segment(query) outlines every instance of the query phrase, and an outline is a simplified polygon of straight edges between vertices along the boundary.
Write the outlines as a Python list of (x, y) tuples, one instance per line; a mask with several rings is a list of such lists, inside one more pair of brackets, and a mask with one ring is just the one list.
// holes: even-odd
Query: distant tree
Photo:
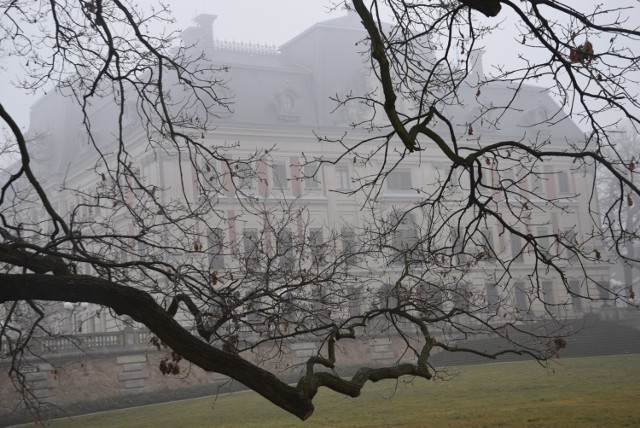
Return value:
[[(602, 245), (635, 241), (638, 232), (600, 223), (604, 213), (619, 220), (626, 207), (640, 202), (635, 169), (611, 141), (612, 124), (604, 113), (613, 112), (637, 131), (638, 31), (626, 17), (635, 10), (621, 6), (572, 7), (557, 1), (462, 0), (417, 2), (358, 0), (341, 4), (359, 15), (366, 35), (360, 48), (370, 64), (365, 92), (336, 96), (337, 107), (356, 129), (357, 141), (340, 137), (345, 152), (337, 161), (309, 152), (303, 170), (345, 160), (363, 170), (339, 191), (352, 194), (371, 215), (368, 224), (318, 232), (296, 200), (273, 204), (255, 196), (255, 189), (267, 185), (264, 178), (270, 148), (239, 159), (233, 146), (212, 146), (204, 140), (214, 118), (225, 118), (232, 97), (225, 88), (224, 69), (216, 69), (191, 46), (176, 47), (173, 35), (151, 31), (171, 16), (163, 7), (148, 12), (125, 0), (25, 2), (0, 0), (0, 38), (7, 53), (27, 57), (24, 89), (53, 88), (75, 101), (93, 166), (94, 184), (80, 188), (68, 180), (52, 189), (37, 160), (57, 155), (25, 135), (1, 103), (0, 115), (10, 132), (20, 159), (6, 173), (0, 196), (0, 286), (2, 359), (11, 362), (11, 377), (31, 404), (23, 369), (34, 337), (55, 334), (49, 321), (62, 302), (98, 304), (126, 321), (144, 325), (175, 354), (204, 369), (230, 376), (304, 421), (313, 414), (313, 398), (321, 386), (357, 398), (364, 383), (408, 375), (429, 379), (439, 375), (429, 358), (437, 351), (468, 352), (491, 358), (510, 353), (548, 360), (565, 346), (563, 324), (568, 301), (620, 298), (592, 273), (607, 266), (609, 255), (637, 263), (625, 245)], [(363, 367), (347, 380), (335, 373), (337, 341), (393, 332), (401, 337), (414, 361), (373, 368)], [(269, 342), (278, 354), (288, 342), (311, 337), (321, 338), (324, 347), (307, 361), (295, 387), (241, 356)], [(501, 31), (501, 26), (517, 28), (521, 51), (490, 75), (479, 72), (477, 50), (483, 39)], [(170, 189), (149, 181), (133, 162), (142, 151), (152, 151), (181, 167), (180, 185)], [(528, 83), (540, 81), (561, 105), (554, 110), (523, 111), (519, 101)], [(584, 138), (561, 145), (536, 128), (563, 123), (564, 118), (576, 118), (588, 130)], [(428, 183), (411, 183), (402, 169), (406, 162), (425, 162), (427, 157), (440, 161)], [(620, 193), (598, 209), (595, 202), (596, 168), (608, 172)], [(465, 339), (489, 334), (510, 344), (496, 353), (466, 345)], [(414, 192), (416, 201), (409, 205), (382, 204), (385, 189)], [(561, 227), (546, 215), (555, 210), (589, 223), (587, 230)], [(483, 138), (518, 116), (526, 126), (518, 136)], [(218, 196), (236, 196), (244, 211), (230, 220)], [(501, 100), (483, 99), (483, 89), (498, 84), (505, 95)], [(233, 236), (228, 221), (260, 225)], [(562, 187), (568, 173), (590, 193)], [(133, 143), (126, 128), (133, 124), (144, 131)], [(59, 191), (73, 195), (64, 206), (55, 202)], [(562, 296), (550, 288), (549, 277), (563, 288)], [(542, 192), (554, 180), (558, 192)], [(162, 372), (176, 370), (166, 360)], [(187, 190), (195, 180), (198, 194)], [(484, 49), (502, 49), (489, 43)]]

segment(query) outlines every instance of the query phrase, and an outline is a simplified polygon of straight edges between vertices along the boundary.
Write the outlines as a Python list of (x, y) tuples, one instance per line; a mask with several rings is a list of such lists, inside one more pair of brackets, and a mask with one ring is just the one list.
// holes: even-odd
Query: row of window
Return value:
[[(529, 313), (531, 310), (531, 304), (530, 297), (536, 293), (525, 290), (525, 282), (516, 282), (514, 286), (515, 288), (515, 301), (516, 309), (522, 313)], [(555, 282), (549, 281), (544, 281), (541, 283), (542, 289), (542, 297), (545, 305), (550, 311), (554, 312), (564, 305), (561, 305), (557, 297)], [(573, 312), (582, 312), (584, 309), (583, 304), (584, 304), (582, 296), (587, 294), (581, 290), (580, 281), (574, 280), (569, 280), (569, 287), (571, 304)], [(498, 297), (496, 287), (492, 285), (487, 285), (487, 294), (489, 302), (489, 310), (496, 309), (498, 302)]]
[[(559, 256), (561, 251), (566, 251), (568, 260), (573, 260), (577, 257), (573, 251), (567, 250), (565, 246), (577, 245), (576, 239), (577, 235), (576, 226), (568, 227), (556, 232), (550, 232), (549, 227), (537, 227), (532, 232), (534, 238), (541, 251), (546, 252), (552, 256)], [(489, 228), (480, 228), (476, 242), (480, 248), (484, 248), (484, 252), (483, 257), (491, 257), (500, 251), (500, 247), (495, 245), (493, 229)], [(527, 244), (523, 238), (510, 232), (509, 239), (511, 258), (515, 263), (523, 263), (525, 253), (528, 252)], [(562, 245), (558, 244), (555, 237), (556, 233), (562, 241)]]
[[(312, 266), (320, 266), (327, 263), (328, 252), (324, 242), (323, 229), (318, 228), (312, 229), (303, 245), (295, 242), (293, 234), (290, 230), (286, 229), (281, 230), (276, 237), (273, 255), (279, 259), (282, 265), (292, 267), (299, 255), (300, 251), (303, 247), (307, 250)], [(208, 235), (208, 244), (209, 266), (211, 270), (221, 270), (225, 268), (225, 260), (224, 255), (229, 253), (229, 249), (225, 249), (224, 232), (220, 229), (213, 229)], [(259, 260), (261, 254), (265, 252), (260, 234), (258, 229), (245, 229), (242, 242), (242, 255), (247, 266), (251, 266)], [(355, 264), (358, 260), (355, 247), (355, 233), (348, 229), (344, 229), (341, 234), (341, 242), (340, 255), (344, 256), (347, 264)]]
[[(452, 306), (461, 310), (484, 311), (490, 316), (499, 314), (505, 298), (494, 284), (485, 286), (485, 301), (474, 301), (479, 295), (471, 291), (471, 286), (463, 283), (453, 288), (443, 288), (425, 282), (421, 284), (415, 284), (411, 291), (398, 287), (393, 284), (386, 284), (374, 291), (369, 290), (365, 293), (361, 290), (350, 286), (345, 289), (344, 304), (339, 305), (345, 310), (344, 314), (353, 317), (361, 316), (366, 306), (372, 309), (393, 308), (408, 305), (428, 314), (439, 316), (449, 312)], [(569, 293), (565, 294), (556, 289), (556, 284), (552, 281), (544, 281), (541, 285), (540, 303), (546, 312), (562, 316), (570, 309), (574, 314), (581, 314), (587, 309), (581, 296), (586, 295), (579, 280), (571, 280)], [(534, 291), (525, 289), (525, 282), (520, 281), (513, 284), (513, 293), (504, 309), (510, 311), (515, 310), (519, 317), (526, 318), (533, 315), (534, 301), (539, 297)], [(324, 308), (336, 308), (335, 303), (322, 287), (312, 288), (309, 302), (292, 305), (290, 311), (285, 314), (285, 318), (296, 319), (296, 308), (312, 309), (318, 311)], [(249, 315), (249, 321), (260, 323), (264, 321), (261, 317)], [(329, 311), (326, 319), (321, 319), (321, 322), (330, 322)], [(283, 299), (294, 298), (286, 294), (282, 294)], [(340, 316), (337, 312), (333, 311), (332, 317)], [(316, 312), (317, 316), (323, 317), (322, 312)]]
[[(513, 285), (514, 301), (506, 303), (508, 308), (517, 310), (521, 314), (531, 313), (534, 299), (540, 297), (546, 309), (552, 312), (558, 313), (566, 308), (567, 301), (561, 301), (561, 294), (556, 285), (553, 281), (542, 281), (541, 286), (541, 295), (531, 289), (527, 290), (524, 281), (516, 281)], [(484, 288), (484, 295), (486, 299), (478, 304), (484, 305), (484, 310), (490, 314), (497, 314), (506, 296), (502, 295), (502, 291), (494, 284), (487, 284)], [(468, 285), (462, 284), (457, 288), (450, 290), (451, 295), (449, 298), (455, 307), (462, 309), (470, 308), (473, 296)], [(580, 280), (569, 280), (570, 289), (568, 294), (572, 310), (577, 313), (585, 311), (583, 298), (587, 294), (581, 287)], [(435, 293), (429, 296), (429, 303), (434, 306), (444, 305), (444, 290), (436, 289)]]
[[(535, 289), (527, 289), (524, 281), (516, 281), (512, 286), (513, 296), (506, 295), (494, 284), (488, 284), (484, 286), (484, 295), (473, 292), (473, 286), (467, 283), (460, 283), (456, 286), (451, 288), (440, 287), (426, 283), (420, 285), (416, 284), (413, 289), (409, 291), (391, 284), (384, 285), (376, 292), (377, 296), (375, 305), (394, 308), (407, 303), (423, 311), (437, 313), (443, 313), (450, 309), (449, 304), (456, 308), (463, 310), (482, 310), (490, 315), (499, 315), (499, 309), (515, 310), (520, 314), (531, 314), (535, 300), (539, 298), (546, 311), (555, 314), (561, 314), (569, 308), (575, 313), (582, 313), (585, 309), (584, 297), (588, 294), (579, 280), (569, 280), (569, 293), (564, 293), (562, 285), (558, 290), (558, 283), (546, 279), (540, 283), (541, 290), (539, 294)], [(601, 297), (606, 298), (602, 293)]]
[[(293, 180), (291, 169), (287, 163), (279, 161), (271, 163), (270, 187), (281, 190), (289, 188), (289, 182)], [(396, 169), (388, 174), (386, 181), (387, 189), (391, 191), (409, 191), (413, 189), (411, 173), (411, 169)], [(257, 174), (250, 164), (238, 164), (238, 167), (234, 173), (236, 187), (243, 190), (248, 189), (255, 189)], [(301, 180), (306, 190), (321, 189), (321, 170), (314, 165), (309, 164), (303, 166)], [(349, 166), (339, 164), (334, 166), (335, 174), (335, 190), (350, 190), (353, 186), (353, 180)]]
[[(396, 255), (392, 258), (391, 263), (396, 264), (404, 264), (407, 256), (413, 261), (419, 261), (425, 258), (417, 244), (418, 240), (417, 231), (410, 218), (407, 224), (402, 224), (394, 231), (392, 241), (393, 248)], [(213, 229), (208, 236), (209, 262), (211, 269), (224, 269), (224, 235), (221, 229)], [(293, 234), (287, 229), (283, 229), (276, 238), (275, 255), (283, 260), (292, 263), (302, 245), (294, 243)], [(326, 250), (324, 244), (323, 229), (311, 229), (304, 245), (310, 252), (311, 261), (313, 265), (320, 265), (326, 262)], [(243, 255), (246, 260), (257, 259), (264, 249), (259, 248), (261, 239), (257, 229), (245, 229), (243, 243)], [(341, 233), (340, 253), (346, 257), (345, 261), (349, 264), (356, 264), (359, 258), (357, 254), (355, 233), (346, 227)], [(483, 259), (490, 259), (494, 253), (499, 253), (499, 249), (494, 242), (493, 230), (489, 228), (480, 229), (476, 242), (479, 248), (484, 248)], [(524, 263), (524, 255), (527, 250), (524, 240), (518, 235), (510, 234), (510, 248), (512, 260), (516, 263)], [(555, 242), (551, 243), (548, 227), (537, 227), (537, 243), (552, 256), (556, 255), (553, 251), (561, 251), (559, 246), (554, 249)], [(575, 241), (575, 228), (568, 227), (560, 235), (567, 246)], [(454, 251), (464, 256), (462, 248), (455, 238), (455, 232), (452, 227), (452, 242), (455, 246)], [(564, 250), (569, 260), (575, 259), (575, 254), (571, 251)]]
[(525, 179), (517, 179), (513, 169), (505, 169), (500, 172), (500, 185), (506, 190), (511, 193), (523, 193), (525, 190), (529, 196), (536, 197), (552, 196), (547, 194), (549, 188), (554, 189), (558, 195), (570, 195), (575, 191), (570, 178), (570, 171), (564, 171), (542, 172), (535, 170), (530, 171)]
[[(532, 195), (542, 196), (546, 194), (547, 182), (556, 188), (559, 195), (569, 195), (574, 191), (567, 171), (546, 172), (542, 173), (536, 172), (530, 172), (527, 185), (521, 181), (517, 181), (512, 168), (500, 172), (501, 185), (509, 191), (519, 193), (524, 187)], [(412, 170), (408, 168), (395, 168), (387, 174), (385, 181), (387, 191), (413, 191), (416, 187), (412, 175)], [(271, 186), (276, 189), (285, 189), (289, 187), (289, 182), (292, 178), (289, 167), (286, 162), (277, 161), (271, 165)], [(335, 167), (335, 190), (348, 190), (352, 188), (353, 180), (348, 166), (339, 164)], [(302, 172), (302, 180), (306, 189), (319, 189), (321, 184), (319, 179), (320, 175), (315, 165), (304, 165)], [(244, 169), (236, 173), (236, 185), (240, 188), (253, 188), (255, 184), (253, 178), (254, 174), (248, 164), (244, 164)], [(451, 179), (450, 186), (455, 187), (459, 185), (459, 177), (455, 172)]]
[[(271, 164), (271, 171), (269, 183), (271, 188), (280, 190), (289, 188), (289, 182), (293, 180), (290, 167), (285, 161), (278, 161)], [(234, 182), (236, 187), (241, 190), (250, 190), (256, 188), (256, 183), (257, 173), (253, 166), (249, 163), (239, 163), (234, 173)], [(302, 177), (300, 177), (306, 190), (320, 189), (320, 174), (316, 173), (316, 166), (308, 164), (302, 168)], [(338, 177), (337, 187), (340, 189), (348, 189), (350, 181), (349, 172), (346, 167), (336, 167), (336, 173)]]

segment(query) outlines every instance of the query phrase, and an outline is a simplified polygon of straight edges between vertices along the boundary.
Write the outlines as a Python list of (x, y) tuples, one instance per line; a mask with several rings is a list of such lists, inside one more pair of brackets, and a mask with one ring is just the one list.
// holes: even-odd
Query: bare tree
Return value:
[[(354, 10), (363, 26), (362, 55), (368, 60), (362, 90), (335, 94), (337, 114), (355, 129), (340, 138), (319, 137), (343, 151), (336, 157), (307, 152), (300, 162), (282, 166), (272, 160), (273, 147), (246, 150), (239, 144), (211, 144), (206, 140), (234, 109), (223, 66), (214, 65), (196, 42), (177, 44), (173, 35), (151, 33), (151, 24), (168, 20), (168, 10), (146, 13), (127, 1), (1, 3), (0, 29), (12, 52), (30, 58), (24, 88), (57, 87), (50, 99), (61, 105), (72, 99), (90, 169), (68, 170), (60, 183), (51, 183), (42, 161), (55, 162), (57, 154), (48, 151), (45, 135), (25, 136), (1, 104), (0, 115), (10, 130), (20, 157), (1, 187), (0, 287), (2, 357), (10, 360), (12, 378), (28, 397), (22, 368), (34, 349), (29, 345), (35, 336), (60, 334), (53, 321), (62, 302), (95, 304), (112, 311), (115, 317), (144, 325), (174, 353), (202, 368), (232, 377), (303, 420), (313, 413), (313, 398), (321, 386), (355, 398), (365, 383), (408, 375), (430, 379), (439, 373), (429, 360), (434, 352), (469, 352), (489, 358), (511, 353), (547, 361), (566, 345), (564, 327), (572, 302), (622, 299), (605, 282), (610, 252), (635, 263), (635, 255), (607, 243), (635, 240), (637, 231), (601, 226), (602, 210), (614, 217), (640, 195), (634, 177), (637, 172), (611, 143), (607, 112), (619, 113), (634, 129), (638, 124), (638, 98), (633, 92), (638, 70), (637, 31), (626, 23), (627, 7), (580, 11), (557, 1), (498, 1), (386, 2), (354, 0), (343, 5)], [(318, 228), (302, 201), (264, 197), (286, 186), (288, 167), (310, 186), (326, 164), (335, 164), (340, 193), (352, 195), (358, 209), (368, 214), (364, 223)], [(348, 380), (337, 375), (336, 342), (391, 333), (403, 340), (410, 361), (379, 367), (362, 367)], [(271, 343), (275, 359), (289, 343), (312, 337), (322, 342), (319, 352), (304, 363), (297, 386), (290, 386), (242, 355)], [(482, 72), (477, 50), (484, 39), (502, 31), (497, 23), (503, 15), (505, 24), (518, 29), (522, 52), (518, 66), (496, 68), (493, 75)], [(621, 191), (598, 212), (595, 195), (596, 168), (606, 169)], [(147, 153), (177, 169), (173, 186), (154, 179), (137, 161)], [(530, 109), (522, 98), (541, 90), (528, 84), (539, 79), (557, 102)], [(484, 335), (501, 338), (510, 345), (494, 353), (466, 345), (465, 340)], [(575, 117), (589, 130), (580, 138), (554, 139), (550, 132), (567, 125)], [(422, 181), (414, 182), (404, 166), (428, 162)], [(505, 136), (500, 130), (518, 120), (521, 132)], [(344, 176), (338, 168), (346, 163), (359, 171)], [(491, 88), (499, 88), (500, 97), (486, 98)], [(393, 192), (413, 195), (394, 202)]]

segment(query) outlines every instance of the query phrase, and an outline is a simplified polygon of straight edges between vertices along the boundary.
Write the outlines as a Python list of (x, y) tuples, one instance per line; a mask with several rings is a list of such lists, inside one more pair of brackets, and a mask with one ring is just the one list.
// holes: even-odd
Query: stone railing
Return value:
[(103, 333), (80, 334), (65, 336), (54, 336), (33, 338), (31, 345), (31, 349), (38, 354), (61, 354), (79, 351), (114, 350), (149, 345), (150, 333), (146, 330), (140, 330), (126, 329), (122, 331)]
[[(86, 351), (99, 351), (116, 352), (120, 350), (126, 352), (137, 349), (153, 346), (150, 340), (153, 334), (147, 330), (140, 330), (126, 329), (122, 331), (103, 333), (81, 334), (70, 336), (54, 336), (33, 338), (31, 344), (31, 350), (37, 355), (65, 354)], [(627, 308), (605, 307), (591, 314), (599, 319), (616, 322), (633, 328), (640, 329), (640, 311), (634, 308)], [(227, 334), (238, 334), (240, 340), (246, 343), (254, 343), (262, 338), (264, 334), (269, 335), (268, 328), (252, 330), (249, 325), (243, 324), (238, 329), (227, 326)], [(412, 325), (408, 324), (403, 329), (405, 333), (417, 334), (418, 333)], [(299, 339), (303, 342), (311, 339), (302, 337)], [(197, 336), (197, 332), (191, 332)]]
[(213, 44), (214, 48), (218, 50), (253, 54), (268, 55), (278, 55), (280, 50), (274, 45), (270, 45), (261, 43), (247, 42), (240, 42), (216, 39)]

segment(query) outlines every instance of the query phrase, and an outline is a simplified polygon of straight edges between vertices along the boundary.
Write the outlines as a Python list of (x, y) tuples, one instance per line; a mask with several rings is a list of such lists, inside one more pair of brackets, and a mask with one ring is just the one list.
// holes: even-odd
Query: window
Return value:
[(530, 192), (533, 196), (544, 197), (545, 192), (544, 191), (544, 179), (539, 171), (534, 168), (530, 171), (529, 180)]
[(145, 193), (142, 187), (143, 178), (141, 176), (141, 171), (139, 167), (131, 167), (130, 171), (130, 175), (127, 180), (129, 185), (130, 190), (134, 193), (134, 200), (139, 203), (143, 197)]
[(312, 291), (312, 296), (311, 296), (313, 308), (316, 310), (320, 310), (324, 308), (325, 306), (325, 297), (322, 289), (320, 285), (316, 286), (313, 286)]
[(470, 304), (471, 293), (469, 291), (467, 284), (463, 282), (458, 282), (460, 283), (455, 284), (453, 289), (451, 289), (451, 302), (453, 300), (454, 308), (460, 310), (465, 310), (469, 308)]
[(548, 251), (550, 250), (549, 232), (547, 227), (538, 227), (536, 231), (537, 231), (537, 242), (543, 250)]
[(510, 238), (511, 250), (512, 256), (512, 260), (517, 263), (522, 263), (524, 260), (522, 238), (514, 233), (511, 233)]
[(338, 165), (335, 167), (336, 177), (336, 188), (339, 190), (348, 190), (350, 187), (350, 178), (348, 166), (342, 165)]
[(324, 253), (323, 236), (323, 229), (311, 229), (309, 235), (309, 240), (308, 240), (310, 251), (311, 264), (315, 267), (320, 266), (326, 263), (326, 257)]
[(519, 312), (524, 313), (528, 313), (530, 309), (529, 300), (525, 288), (525, 283), (520, 281), (514, 283), (515, 291), (515, 300), (516, 308)]
[(288, 187), (287, 172), (287, 165), (283, 162), (275, 162), (272, 166), (272, 187), (275, 189), (283, 189)]
[(90, 212), (90, 207), (86, 206), (87, 205), (83, 205), (76, 208), (80, 210), (80, 221), (82, 222), (86, 222), (90, 220), (90, 217), (92, 220), (92, 215)]
[(148, 251), (146, 243), (142, 241), (138, 241), (137, 243), (138, 251), (138, 255), (140, 259), (144, 259), (147, 256), (148, 252)]
[(361, 298), (359, 294), (358, 289), (354, 287), (348, 287), (348, 294), (349, 316), (352, 317), (361, 316)]
[(575, 231), (575, 226), (568, 226), (563, 229), (565, 239), (572, 244), (575, 244), (577, 235)]
[(580, 251), (577, 247), (577, 240), (576, 242), (577, 235), (575, 231), (575, 227), (565, 227), (563, 231), (564, 238), (569, 248), (566, 248), (567, 255), (567, 259), (571, 262), (577, 259), (576, 251)]
[(388, 190), (393, 191), (410, 191), (412, 188), (411, 171), (408, 169), (397, 169), (397, 168), (389, 172), (386, 178), (387, 186)]
[(606, 283), (601, 282), (596, 284), (597, 286), (598, 293), (601, 300), (605, 301), (604, 305), (606, 306), (608, 302), (608, 301), (612, 300), (615, 295), (615, 294), (611, 292)]
[(479, 241), (479, 252), (477, 256), (478, 260), (489, 260), (494, 259), (496, 250), (494, 246), (493, 228), (484, 228), (479, 230), (480, 234), (478, 241)]
[(198, 177), (201, 193), (208, 198), (215, 198), (220, 192), (220, 178), (218, 175), (216, 163), (215, 161), (205, 161), (199, 168), (200, 175)]
[(160, 238), (160, 243), (159, 254), (157, 254), (157, 261), (163, 261), (167, 263), (171, 263), (172, 259), (172, 254), (170, 251), (169, 236), (170, 236), (167, 225), (162, 226), (162, 235)]
[(244, 307), (246, 319), (247, 322), (255, 326), (258, 325), (264, 325), (264, 320), (263, 316), (261, 312), (264, 306), (260, 299), (251, 296), (252, 291), (247, 291), (244, 298), (247, 303), (246, 303)]
[(500, 304), (498, 292), (497, 287), (493, 284), (486, 284), (487, 307), (487, 311), (492, 314), (496, 314), (499, 308)]
[(547, 307), (548, 310), (556, 304), (554, 288), (553, 282), (549, 281), (542, 281), (542, 288), (545, 307)]
[(450, 226), (449, 230), (452, 247), (451, 250), (453, 255), (459, 264), (464, 264), (468, 262), (468, 255), (465, 251), (465, 241), (466, 239), (463, 235), (465, 230), (460, 230), (456, 227)]
[(315, 313), (317, 325), (324, 325), (332, 323), (331, 312), (328, 306), (329, 301), (326, 293), (320, 285), (319, 285), (312, 288), (311, 303)]
[(124, 247), (120, 249), (120, 263), (128, 263), (129, 259), (129, 255), (128, 250)]
[(319, 171), (320, 170), (316, 171), (316, 165), (308, 164), (303, 166), (303, 180), (305, 189), (318, 189), (320, 184), (318, 180), (317, 176), (320, 176)]
[(355, 245), (355, 234), (352, 230), (348, 229), (343, 229), (341, 233), (342, 249), (342, 255), (345, 259), (346, 263), (350, 265), (357, 263), (357, 257)]
[(238, 190), (246, 190), (253, 189), (255, 185), (255, 172), (252, 167), (251, 163), (245, 162), (236, 163), (235, 171), (233, 174), (235, 184)]
[(286, 269), (291, 269), (295, 261), (295, 250), (293, 240), (293, 236), (291, 231), (287, 229), (283, 229), (278, 232), (276, 242), (276, 253), (279, 258), (281, 266)]
[(457, 191), (460, 187), (460, 174), (456, 173), (455, 169), (454, 169), (450, 171), (450, 173), (449, 180), (447, 184), (447, 188), (448, 190), (453, 192)]
[(403, 225), (403, 227), (398, 227), (394, 233), (393, 238), (393, 246), (395, 250), (395, 254), (393, 259), (393, 263), (398, 264), (403, 264), (407, 261), (419, 261), (420, 257), (419, 251), (416, 250), (417, 236), (415, 228), (410, 225)]
[(401, 303), (401, 289), (395, 285), (389, 284), (384, 284), (378, 291), (378, 304), (380, 308), (387, 308), (391, 309), (398, 308)]
[(569, 287), (571, 295), (572, 308), (574, 312), (582, 312), (583, 310), (582, 300), (580, 290), (580, 282), (576, 280), (571, 280), (573, 281), (569, 281)]
[(100, 198), (98, 197), (96, 201), (96, 205), (92, 207), (92, 215), (91, 220), (101, 221), (101, 213)]
[(509, 169), (508, 169), (501, 172), (502, 179), (501, 182), (502, 187), (506, 190), (512, 191), (516, 190), (511, 186), (514, 186), (515, 182), (515, 176), (513, 170)]
[(418, 240), (416, 228), (413, 218), (410, 214), (403, 214), (399, 212), (394, 212), (390, 218), (390, 225), (396, 229), (393, 233), (393, 240), (392, 244), (394, 251), (392, 262), (395, 264), (404, 264), (407, 260), (417, 261), (421, 256), (415, 247)]
[(429, 314), (438, 314), (442, 313), (443, 297), (443, 293), (442, 288), (435, 284), (431, 284), (425, 281), (421, 281), (416, 285), (417, 293), (417, 299), (416, 306), (422, 311)]
[(298, 319), (299, 315), (297, 301), (290, 289), (279, 290), (279, 298), (278, 305), (280, 309), (282, 317), (280, 321), (284, 321), (284, 326), (285, 331), (289, 329), (288, 324), (294, 322)]
[(254, 229), (246, 229), (244, 235), (243, 243), (244, 259), (245, 263), (248, 265), (258, 262), (258, 231)]
[(570, 186), (568, 173), (565, 171), (559, 171), (555, 174), (557, 175), (557, 180), (558, 190), (560, 194), (565, 194), (570, 193)]
[(225, 266), (223, 252), (223, 231), (220, 229), (212, 229), (208, 235), (208, 244), (209, 266), (209, 270), (219, 270), (224, 269)]

